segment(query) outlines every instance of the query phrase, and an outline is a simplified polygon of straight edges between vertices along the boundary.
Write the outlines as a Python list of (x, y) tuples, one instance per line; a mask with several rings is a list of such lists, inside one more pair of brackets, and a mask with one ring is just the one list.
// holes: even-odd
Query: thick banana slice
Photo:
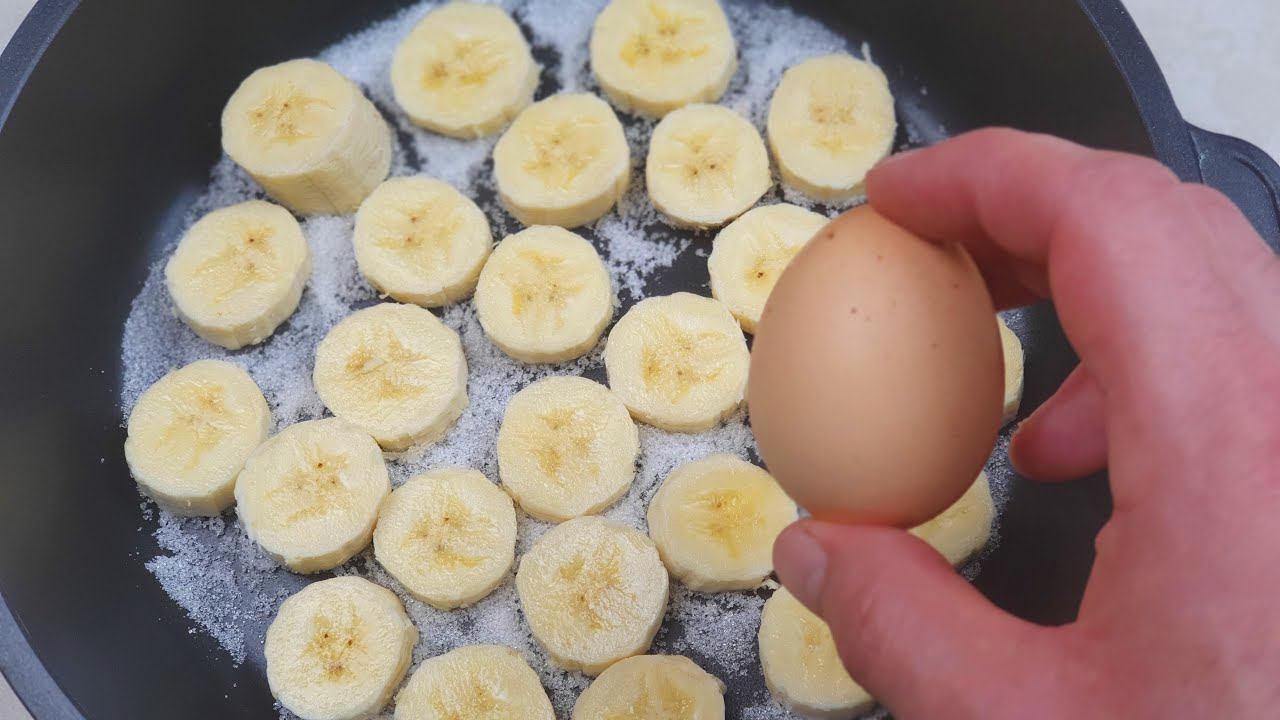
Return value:
[(432, 313), (417, 306), (385, 303), (355, 312), (336, 325), (317, 346), (313, 383), (322, 401), (335, 415), (353, 423), (374, 437), (384, 449), (398, 450), (439, 439), (467, 407), (467, 365), (457, 333), (440, 322)]
[(128, 419), (128, 433), (124, 448), (129, 469), (142, 491), (168, 512), (190, 516), (217, 516), (234, 502), (235, 481), (251, 452), (267, 438), (272, 418), (262, 392), (243, 369), (222, 360), (201, 360), (166, 374), (140, 396)]
[(652, 542), (641, 531), (593, 516), (570, 520), (546, 532), (522, 558), (515, 582), (523, 611), (535, 638), (558, 666), (595, 676), (620, 659), (643, 653), (648, 649), (662, 621), (667, 605), (669, 586), (668, 575)]
[(878, 67), (845, 54), (833, 54), (810, 59), (787, 70), (772, 97), (767, 123), (768, 138), (784, 182), (815, 200), (832, 204), (845, 202), (862, 192), (865, 174), (890, 152), (896, 131), (894, 101), (884, 74)]
[(798, 519), (797, 507), (767, 471), (731, 455), (720, 454), (684, 464), (669, 474), (650, 503), (647, 515), (649, 530), (665, 565), (673, 575), (694, 591), (707, 592), (754, 589), (773, 571), (772, 554), (773, 542), (786, 526)]
[(839, 656), (830, 629), (824, 621), (805, 607), (783, 586), (764, 605), (758, 639), (763, 673), (768, 687), (775, 697), (799, 716), (816, 720), (847, 720), (871, 709), (875, 702), (868, 693), (850, 678)]
[(500, 196), (506, 208), (524, 225), (555, 225), (570, 228), (590, 223), (607, 213), (624, 195), (630, 179), (630, 151), (621, 124), (607, 103), (590, 94), (560, 94), (533, 104), (519, 115), (494, 147), (494, 173)]
[(518, 652), (508, 647), (493, 645), (476, 645), (462, 647), (423, 662), (396, 697), (395, 720), (554, 720), (554, 710), (537, 675)]
[(388, 175), (391, 159), (391, 132), (379, 112), (356, 85), (325, 63), (301, 58), (259, 69), (246, 78), (230, 98), (222, 114), (222, 144), (226, 153), (264, 188), (272, 198), (300, 214), (349, 214)]
[(481, 272), (475, 300), (479, 320), (489, 340), (509, 356), (522, 361), (538, 363), (565, 361), (581, 356), (595, 346), (613, 314), (613, 292), (608, 271), (595, 248), (583, 238), (562, 228), (551, 226), (534, 226), (508, 237), (499, 244)]
[(910, 530), (937, 550), (953, 565), (960, 565), (984, 548), (988, 543), (995, 514), (995, 509), (986, 472), (981, 472), (969, 489), (952, 505), (936, 517)]
[(579, 697), (573, 709), (572, 720), (652, 720), (662, 718), (685, 720), (721, 720), (725, 719), (724, 683), (698, 666), (691, 660), (682, 656), (642, 655), (621, 660), (604, 671)]
[(340, 577), (313, 583), (284, 601), (266, 633), (264, 649), (270, 690), (283, 706), (304, 720), (365, 720), (384, 707), (408, 669), (418, 633), (398, 598), (390, 591), (359, 577)]
[(446, 610), (471, 604), (486, 596), (504, 580), (513, 563), (516, 537), (516, 516), (512, 500), (479, 471), (459, 469), (438, 469), (414, 477), (395, 490), (382, 505), (373, 539), (376, 560), (416, 598), (437, 608)]
[(717, 105), (693, 104), (669, 113), (654, 129), (646, 162), (646, 184), (652, 204), (677, 225), (696, 228), (717, 227), (738, 216), (753, 206), (772, 185), (768, 154), (763, 139), (752, 124), (733, 110)]
[(297, 573), (309, 573), (335, 568), (365, 548), (370, 542), (380, 505), (390, 492), (389, 476), (380, 450), (370, 436), (338, 417), (294, 424), (266, 441), (249, 458), (234, 487), (238, 512), (250, 537), (271, 557)]
[(375, 288), (394, 299), (427, 307), (437, 307), (461, 300), (473, 292), (482, 268), (492, 249), (493, 239), (487, 218), (475, 204), (447, 183), (426, 177), (399, 177), (386, 180), (362, 203), (356, 217), (353, 242), (356, 259), (361, 272)]
[(434, 131), (463, 139), (476, 138), (496, 133), (531, 102), (538, 81), (539, 69), (519, 28), (500, 7), (464, 2), (452, 2), (428, 13), (396, 48), (391, 67), (391, 81), (396, 101), (417, 124)]
[(750, 357), (741, 329), (725, 306), (716, 300), (686, 293), (644, 299), (627, 312), (611, 330), (604, 355), (609, 384), (637, 419), (660, 428), (682, 432), (696, 432), (709, 429), (738, 409), (744, 399)]
[(1002, 425), (1009, 423), (1017, 416), (1022, 399), (1024, 383), (1024, 353), (1020, 339), (1008, 326), (1003, 318), (998, 317), (1003, 353), (1005, 373), (1004, 396)]
[(309, 247), (296, 220), (287, 210), (264, 201), (248, 201), (207, 213), (185, 233), (165, 268), (166, 284), (181, 319), (203, 339), (231, 350), (266, 340), (297, 308), (312, 267)]
[(591, 65), (597, 81), (613, 102), (622, 108), (653, 116), (661, 116), (688, 103), (717, 101), (724, 93), (737, 67), (737, 49), (726, 18), (717, 0), (614, 0), (597, 16), (590, 42)]
[(745, 332), (754, 333), (767, 299), (782, 272), (810, 239), (829, 222), (826, 217), (791, 204), (784, 203), (751, 209), (716, 235), (708, 262), (712, 295), (727, 306)]
[(557, 376), (537, 381), (516, 394), (507, 404), (497, 438), (497, 453), (502, 483), (530, 516), (554, 523), (599, 512), (611, 505), (631, 487), (639, 450), (639, 433), (623, 403), (608, 388), (586, 378)]

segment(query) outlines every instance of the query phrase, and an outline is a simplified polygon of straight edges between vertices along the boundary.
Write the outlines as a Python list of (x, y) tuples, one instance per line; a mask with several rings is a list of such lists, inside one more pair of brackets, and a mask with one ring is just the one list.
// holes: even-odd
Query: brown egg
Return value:
[(767, 468), (798, 503), (820, 519), (911, 527), (934, 517), (960, 497), (982, 469), (994, 445), (1001, 419), (1004, 381), (1001, 342), (990, 294), (970, 255), (960, 246), (929, 243), (893, 224), (866, 206), (845, 213), (821, 230), (782, 274), (767, 302), (754, 339), (748, 395), (752, 426)]

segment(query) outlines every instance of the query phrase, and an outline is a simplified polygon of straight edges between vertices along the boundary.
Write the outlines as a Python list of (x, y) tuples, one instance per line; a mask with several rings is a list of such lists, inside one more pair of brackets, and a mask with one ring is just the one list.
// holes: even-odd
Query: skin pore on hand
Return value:
[(1011, 460), (1026, 477), (1062, 482), (1108, 467), (1115, 510), (1096, 540), (1097, 555), (1076, 622), (1060, 627), (1037, 626), (997, 609), (925, 543), (898, 529), (801, 521), (784, 532), (775, 546), (775, 566), (784, 586), (829, 623), (850, 674), (901, 720), (1229, 717), (1263, 717), (1280, 704), (1280, 440), (1280, 262), (1227, 197), (1202, 185), (1181, 183), (1170, 171), (1150, 159), (1089, 149), (1055, 138), (993, 128), (885, 160), (867, 179), (869, 201), (880, 213), (927, 239), (962, 242), (978, 262), (1000, 309), (1051, 298), (1081, 363), (1053, 397), (1021, 424), (1010, 445)]

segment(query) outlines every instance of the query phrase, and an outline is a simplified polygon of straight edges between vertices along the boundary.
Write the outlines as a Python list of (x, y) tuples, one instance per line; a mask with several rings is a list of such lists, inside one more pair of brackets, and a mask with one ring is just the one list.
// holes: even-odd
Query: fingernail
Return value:
[(827, 553), (813, 536), (808, 533), (803, 525), (792, 525), (781, 534), (775, 544), (776, 570), (783, 585), (802, 603), (811, 608), (816, 606), (823, 588), (827, 567)]

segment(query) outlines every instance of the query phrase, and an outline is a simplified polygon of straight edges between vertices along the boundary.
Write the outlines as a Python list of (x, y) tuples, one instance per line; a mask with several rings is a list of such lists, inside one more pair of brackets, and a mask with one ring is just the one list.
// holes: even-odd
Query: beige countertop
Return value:
[[(1280, 46), (1271, 35), (1280, 25), (1280, 4), (1272, 0), (1127, 0), (1127, 4), (1153, 49), (1185, 118), (1203, 127), (1247, 139), (1280, 159), (1280, 66)], [(4, 47), (34, 2), (30, 0), (0, 0), (0, 48)], [(7, 685), (0, 678), (0, 720), (26, 720), (30, 718)]]

